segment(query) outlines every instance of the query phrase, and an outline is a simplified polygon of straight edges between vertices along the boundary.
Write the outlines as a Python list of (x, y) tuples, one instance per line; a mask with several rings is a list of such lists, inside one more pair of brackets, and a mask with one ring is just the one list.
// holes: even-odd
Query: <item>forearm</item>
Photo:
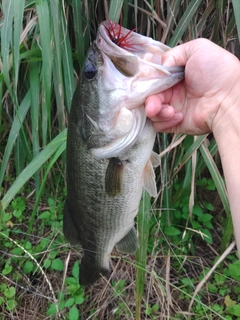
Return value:
[(227, 189), (231, 212), (234, 228), (235, 237), (238, 251), (240, 258), (240, 115), (238, 118), (235, 113), (232, 114), (233, 118), (231, 119), (227, 118), (230, 125), (222, 126), (222, 130), (217, 130), (214, 133), (218, 146), (223, 168)]

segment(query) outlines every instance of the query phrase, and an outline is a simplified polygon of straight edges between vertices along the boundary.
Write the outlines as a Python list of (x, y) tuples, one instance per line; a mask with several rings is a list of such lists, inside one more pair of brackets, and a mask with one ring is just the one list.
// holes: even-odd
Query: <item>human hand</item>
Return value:
[(226, 129), (226, 125), (231, 125), (231, 121), (237, 116), (240, 117), (240, 106), (236, 102), (240, 100), (240, 62), (235, 56), (208, 40), (204, 39), (197, 39), (176, 47), (163, 54), (163, 64), (169, 66), (185, 66), (185, 79), (181, 82), (173, 87), (155, 96), (148, 97), (146, 101), (146, 115), (153, 121), (153, 125), (157, 131), (166, 132), (191, 134), (195, 135), (207, 133)]
[(176, 47), (163, 54), (163, 64), (167, 66), (185, 66), (185, 79), (181, 82), (173, 87), (157, 95), (149, 97), (145, 102), (146, 108), (146, 115), (153, 120), (153, 125), (157, 131), (169, 133), (182, 133), (195, 135), (213, 132), (218, 146), (223, 168), (226, 183), (230, 205), (239, 257), (240, 257), (240, 213), (239, 208), (240, 186), (240, 71), (240, 62), (235, 56), (211, 42), (205, 39), (197, 39)]

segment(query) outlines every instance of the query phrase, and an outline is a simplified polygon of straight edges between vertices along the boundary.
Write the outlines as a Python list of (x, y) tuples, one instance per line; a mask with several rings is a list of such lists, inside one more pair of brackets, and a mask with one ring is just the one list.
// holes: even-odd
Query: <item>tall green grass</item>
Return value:
[[(65, 150), (68, 115), (79, 71), (90, 43), (95, 37), (98, 23), (107, 18), (118, 21), (121, 14), (123, 25), (131, 29), (137, 26), (137, 32), (151, 36), (171, 46), (204, 36), (236, 54), (239, 50), (240, 24), (240, 9), (238, 0), (182, 1), (178, 0), (140, 1), (127, 0), (95, 1), (71, 0), (67, 1), (49, 0), (2, 0), (0, 7), (1, 16), (0, 25), (1, 46), (0, 59), (0, 146), (1, 164), (0, 172), (1, 198), (0, 218), (11, 202), (19, 193), (24, 192), (24, 188), (30, 181), (34, 188), (35, 205), (29, 221), (28, 232), (31, 233), (33, 222), (38, 214), (38, 206), (46, 184), (49, 179), (54, 179), (54, 167), (58, 166), (64, 172), (65, 167), (63, 154)], [(172, 227), (174, 202), (184, 196), (189, 195), (189, 211), (194, 205), (190, 197), (191, 191), (195, 189), (195, 181), (207, 168), (214, 182), (226, 213), (223, 229), (222, 250), (226, 248), (232, 236), (232, 230), (230, 210), (223, 178), (214, 160), (218, 149), (213, 138), (207, 147), (205, 136), (191, 140), (190, 144), (183, 139), (177, 146), (162, 157), (161, 170), (158, 176), (160, 193), (159, 198), (151, 209), (152, 202), (145, 194), (143, 212), (148, 208), (149, 214), (162, 208), (167, 225)], [(140, 250), (137, 255), (136, 265), (140, 266), (137, 277), (137, 320), (141, 317), (141, 305), (147, 257), (146, 236), (149, 232), (149, 223), (142, 223), (146, 217), (140, 214), (139, 227)], [(159, 153), (170, 148), (170, 135), (162, 135), (160, 138)], [(173, 183), (179, 176), (184, 177), (182, 187), (177, 193), (173, 188)], [(172, 141), (177, 141), (182, 136), (174, 136)], [(156, 219), (162, 218), (160, 213)]]

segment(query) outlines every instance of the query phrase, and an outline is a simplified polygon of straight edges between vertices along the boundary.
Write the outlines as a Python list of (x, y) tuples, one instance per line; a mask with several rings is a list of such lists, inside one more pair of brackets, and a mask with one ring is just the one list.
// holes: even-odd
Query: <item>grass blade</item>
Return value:
[(203, 0), (192, 0), (185, 11), (180, 20), (177, 26), (171, 39), (170, 38), (169, 46), (172, 47), (176, 46), (178, 42), (179, 42), (188, 26), (189, 26), (190, 22), (191, 21), (199, 6), (201, 5), (202, 1)]
[(203, 157), (211, 175), (216, 187), (226, 213), (226, 220), (225, 225), (223, 230), (223, 234), (221, 246), (221, 250), (223, 251), (226, 249), (230, 242), (231, 238), (233, 234), (233, 227), (230, 209), (229, 203), (227, 195), (227, 192), (224, 181), (211, 155), (208, 149), (205, 144), (200, 145), (200, 150)]
[(20, 106), (16, 112), (16, 114), (12, 123), (11, 128), (4, 153), (3, 160), (1, 165), (0, 174), (0, 185), (2, 184), (6, 168), (15, 142), (18, 136), (22, 126), (22, 124), (28, 111), (30, 107), (31, 100), (30, 99), (30, 92), (28, 91)]
[(62, 154), (65, 151), (66, 147), (66, 143), (62, 143), (58, 148), (49, 163), (46, 171), (42, 180), (42, 181), (35, 203), (34, 208), (32, 212), (31, 216), (29, 220), (28, 229), (28, 233), (31, 234), (32, 234), (32, 230), (33, 224), (36, 218), (37, 208), (38, 210), (39, 203), (41, 199), (42, 194), (44, 190), (45, 185), (47, 181), (48, 175), (54, 164), (57, 160)]
[[(4, 211), (8, 205), (19, 191), (26, 182), (38, 171), (41, 167), (58, 149), (58, 148), (62, 147), (62, 144), (66, 145), (66, 139), (67, 129), (65, 129), (42, 150), (31, 162), (21, 173), (16, 179), (1, 201), (1, 209)], [(63, 151), (66, 148), (62, 148)]]
[(60, 25), (61, 21), (60, 14), (61, 14), (60, 7), (60, 2), (57, 0), (52, 0), (50, 3), (51, 12), (53, 24), (54, 40), (54, 48), (53, 50), (55, 59), (53, 61), (53, 81), (55, 90), (55, 94), (57, 107), (57, 113), (60, 131), (64, 130), (65, 124), (65, 115), (64, 110), (65, 112), (64, 103), (64, 95), (63, 97), (64, 92), (63, 87), (64, 87), (63, 83), (61, 54), (60, 37)]
[(42, 52), (42, 63), (43, 65), (42, 70), (43, 84), (43, 88), (42, 95), (43, 93), (42, 106), (42, 137), (44, 145), (46, 145), (47, 141), (48, 125), (50, 129), (50, 119), (51, 89), (52, 67), (52, 58), (53, 54), (52, 49), (52, 42), (51, 35), (52, 37), (50, 19), (50, 14), (47, 0), (36, 0), (36, 7), (38, 15), (39, 26), (40, 30), (40, 40)]
[(61, 18), (61, 32), (62, 36), (61, 49), (62, 63), (63, 73), (65, 100), (66, 106), (68, 111), (70, 111), (71, 103), (73, 95), (75, 89), (74, 76), (74, 72), (72, 56), (72, 51), (68, 34), (67, 35), (67, 30), (66, 21), (64, 16), (62, 13)]
[(18, 79), (19, 63), (20, 63), (19, 59), (20, 51), (20, 40), (22, 28), (22, 24), (23, 18), (24, 9), (25, 1), (23, 0), (19, 0), (14, 2), (14, 80), (15, 80), (14, 84), (15, 90), (17, 89)]
[(4, 18), (3, 24), (1, 30), (1, 53), (3, 62), (2, 66), (2, 70), (5, 82), (11, 95), (12, 95), (12, 93), (9, 74), (10, 60), (10, 56), (9, 52), (10, 46), (12, 39), (12, 28), (14, 13), (14, 0), (3, 0), (2, 5), (3, 10)]
[[(89, 42), (89, 34), (90, 33), (85, 30), (84, 22), (83, 9), (82, 10), (83, 4), (78, 0), (74, 0), (72, 1), (73, 9), (73, 18), (74, 16), (73, 23), (74, 29), (76, 42), (78, 61), (79, 59), (79, 63), (81, 66), (83, 62), (85, 57), (86, 50), (86, 46), (88, 46)], [(86, 20), (87, 21), (89, 21), (88, 16)]]
[(113, 0), (110, 2), (109, 11), (109, 19), (116, 22), (119, 22), (119, 20), (122, 8), (123, 2), (123, 0)]
[[(39, 107), (40, 101), (39, 103), (40, 89), (40, 82), (39, 75), (40, 63), (36, 62), (31, 62), (29, 65), (30, 88), (31, 100), (31, 117), (32, 145), (32, 149), (33, 159), (39, 152), (40, 145), (39, 126), (39, 114), (40, 112)], [(38, 192), (40, 180), (39, 175), (36, 171), (36, 173), (34, 176), (36, 190), (36, 194)]]
[(136, 320), (141, 320), (141, 304), (143, 295), (145, 280), (146, 269), (147, 253), (148, 244), (149, 228), (150, 216), (151, 204), (150, 200), (151, 198), (149, 194), (144, 190), (142, 200), (140, 204), (137, 219), (139, 245), (139, 247), (136, 253), (136, 264), (137, 268), (136, 285)]
[(240, 1), (238, 0), (232, 0), (233, 7), (234, 11), (235, 18), (237, 29), (239, 42), (240, 40)]

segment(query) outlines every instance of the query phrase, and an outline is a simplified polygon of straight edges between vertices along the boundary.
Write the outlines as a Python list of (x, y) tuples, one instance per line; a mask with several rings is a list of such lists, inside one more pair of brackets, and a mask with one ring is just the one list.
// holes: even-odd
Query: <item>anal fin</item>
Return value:
[(130, 254), (135, 253), (138, 247), (138, 239), (136, 231), (134, 227), (132, 227), (132, 228), (119, 242), (115, 245), (117, 250), (118, 251), (125, 254)]

